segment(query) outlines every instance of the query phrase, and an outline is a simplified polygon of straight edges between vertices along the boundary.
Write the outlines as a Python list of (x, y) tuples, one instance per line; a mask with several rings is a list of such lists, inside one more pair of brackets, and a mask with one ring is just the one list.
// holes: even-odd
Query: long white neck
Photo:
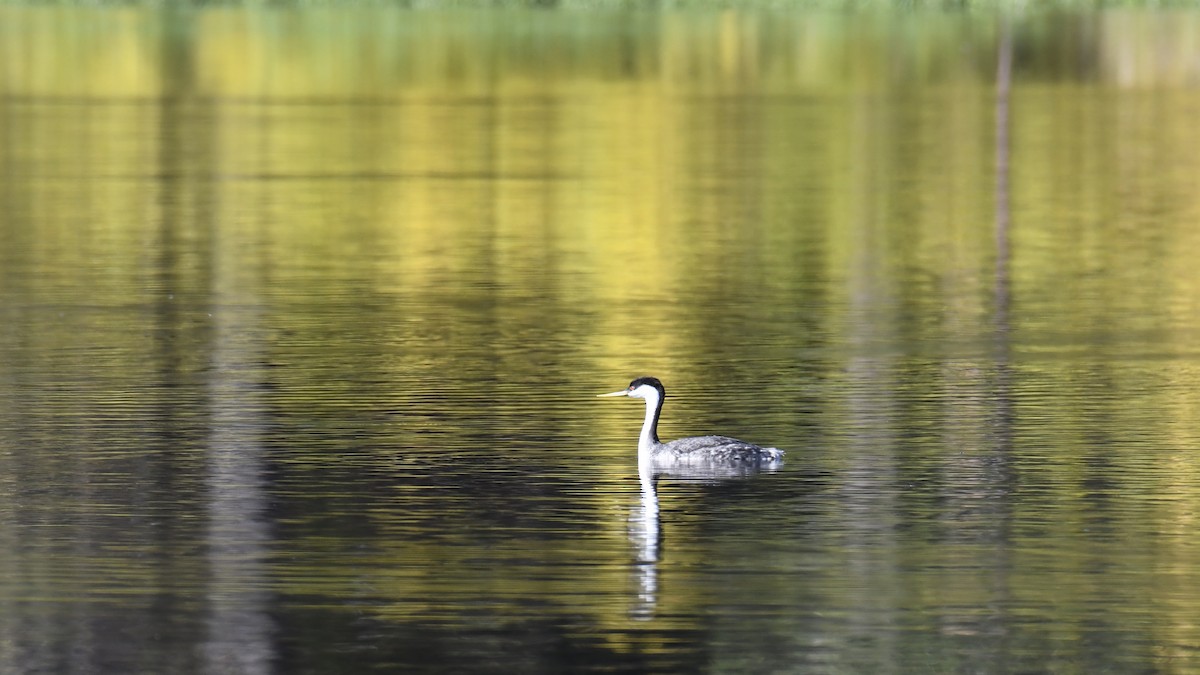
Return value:
[(658, 409), (660, 404), (660, 399), (657, 390), (646, 387), (647, 391), (644, 396), (646, 404), (646, 415), (639, 438), (639, 457), (649, 457), (652, 453), (655, 446), (659, 443), (656, 430)]

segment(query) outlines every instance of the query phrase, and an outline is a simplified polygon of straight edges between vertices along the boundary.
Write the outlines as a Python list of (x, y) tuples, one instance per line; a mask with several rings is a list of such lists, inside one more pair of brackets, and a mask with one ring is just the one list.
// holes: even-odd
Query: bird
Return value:
[(754, 464), (769, 464), (781, 462), (785, 451), (772, 447), (762, 447), (730, 437), (712, 435), (680, 438), (666, 443), (661, 442), (657, 434), (657, 426), (665, 398), (665, 389), (660, 380), (654, 377), (640, 377), (633, 380), (625, 390), (597, 395), (603, 397), (625, 396), (644, 399), (646, 403), (646, 415), (638, 442), (639, 460), (649, 460), (657, 462), (720, 462)]

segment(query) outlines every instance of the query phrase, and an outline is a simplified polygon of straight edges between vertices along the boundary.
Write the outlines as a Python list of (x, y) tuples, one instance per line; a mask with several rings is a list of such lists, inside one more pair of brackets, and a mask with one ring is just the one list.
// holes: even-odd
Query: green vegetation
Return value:
[(716, 11), (733, 10), (786, 12), (820, 10), (825, 11), (886, 11), (975, 11), (984, 12), (1009, 11), (1094, 10), (1116, 8), (1199, 8), (1200, 0), (0, 0), (0, 6), (162, 6), (203, 8), (210, 7), (292, 8), (311, 7), (334, 8), (391, 8), (421, 10), (469, 10), (554, 9), (589, 11), (593, 10), (674, 11)]

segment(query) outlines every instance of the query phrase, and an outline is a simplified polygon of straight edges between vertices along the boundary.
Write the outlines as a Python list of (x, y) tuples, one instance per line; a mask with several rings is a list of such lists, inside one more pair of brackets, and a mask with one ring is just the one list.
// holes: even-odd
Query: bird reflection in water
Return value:
[(774, 473), (784, 466), (781, 458), (757, 461), (723, 461), (717, 460), (640, 457), (639, 462), (640, 497), (630, 514), (628, 534), (634, 555), (632, 570), (638, 594), (630, 615), (636, 620), (648, 620), (654, 617), (658, 599), (658, 565), (663, 552), (663, 538), (657, 490), (659, 479), (665, 475), (672, 484), (711, 485), (728, 481), (747, 479), (760, 474)]

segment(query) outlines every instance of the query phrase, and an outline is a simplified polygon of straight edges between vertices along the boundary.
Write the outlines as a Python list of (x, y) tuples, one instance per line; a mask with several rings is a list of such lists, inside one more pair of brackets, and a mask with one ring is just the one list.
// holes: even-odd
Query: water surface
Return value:
[[(431, 670), (458, 672), (1196, 672), (1200, 667), (1200, 538), (1197, 534), (1200, 303), (1195, 45), (1200, 14), (1035, 15), (1003, 21), (948, 14), (894, 17), (753, 12), (481, 12), (9, 7), (0, 90), (0, 513), (0, 660), (10, 672), (304, 673)], [(717, 432), (788, 449), (786, 465), (760, 474), (639, 477), (635, 450), (641, 402), (593, 398), (648, 373), (667, 383), (663, 437)], [(998, 100), (995, 75), (1006, 29), (1014, 52), (1011, 92)], [(1008, 105), (1008, 139), (997, 144), (997, 103)]]

